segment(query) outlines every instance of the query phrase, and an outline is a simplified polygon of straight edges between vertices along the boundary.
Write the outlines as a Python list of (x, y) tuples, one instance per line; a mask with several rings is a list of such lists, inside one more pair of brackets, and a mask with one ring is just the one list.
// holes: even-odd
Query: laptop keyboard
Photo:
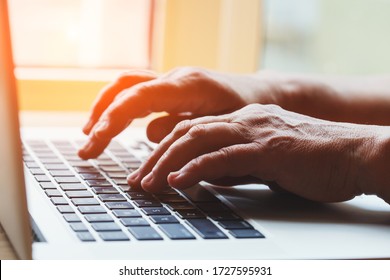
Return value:
[(23, 156), (25, 165), (38, 183), (43, 191), (76, 236), (83, 242), (108, 241), (153, 240), (157, 241), (166, 239), (177, 240), (207, 239), (264, 238), (264, 236), (249, 223), (236, 214), (224, 204), (213, 194), (205, 188), (197, 185), (185, 190), (177, 190), (170, 188), (158, 194), (152, 194), (133, 188), (127, 184), (126, 178), (129, 173), (137, 169), (152, 149), (146, 142), (139, 141), (127, 149), (117, 142), (111, 143), (104, 153), (96, 159), (85, 161), (80, 159), (77, 155), (78, 147), (82, 142), (58, 141), (49, 142), (37, 140), (25, 141), (23, 148)]

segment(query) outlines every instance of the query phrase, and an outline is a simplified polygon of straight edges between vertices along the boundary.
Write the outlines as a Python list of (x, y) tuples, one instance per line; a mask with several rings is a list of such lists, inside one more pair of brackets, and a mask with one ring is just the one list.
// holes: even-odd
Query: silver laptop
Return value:
[(82, 161), (75, 154), (84, 139), (78, 128), (40, 128), (22, 129), (21, 141), (18, 119), (17, 94), (15, 85), (6, 1), (0, 1), (0, 160), (0, 221), (18, 256), (25, 259), (254, 259), (323, 258), (390, 258), (390, 206), (374, 196), (362, 196), (345, 203), (323, 204), (307, 201), (290, 195), (273, 193), (265, 185), (250, 185), (225, 188), (203, 184), (181, 191), (171, 190), (153, 195), (132, 189), (126, 182), (127, 174), (138, 167), (153, 148), (144, 138), (144, 130), (129, 129), (117, 138), (97, 160)]

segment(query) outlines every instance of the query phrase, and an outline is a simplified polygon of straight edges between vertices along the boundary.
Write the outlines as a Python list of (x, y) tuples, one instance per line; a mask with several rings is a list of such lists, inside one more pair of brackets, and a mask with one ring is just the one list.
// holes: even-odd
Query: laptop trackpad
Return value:
[(263, 220), (298, 222), (342, 223), (344, 224), (363, 223), (390, 226), (390, 206), (382, 200), (374, 196), (368, 196), (362, 195), (348, 202), (336, 203), (322, 203), (310, 201), (290, 194), (273, 192), (264, 185), (244, 185), (246, 186), (228, 187), (213, 187), (213, 189), (227, 199), (232, 204), (232, 206), (249, 218)]

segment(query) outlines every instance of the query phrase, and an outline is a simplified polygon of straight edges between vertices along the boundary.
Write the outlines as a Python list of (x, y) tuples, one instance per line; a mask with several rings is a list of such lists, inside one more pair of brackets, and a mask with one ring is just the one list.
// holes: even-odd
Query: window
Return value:
[(13, 0), (9, 2), (15, 62), (18, 67), (65, 67), (98, 68), (128, 68), (132, 67), (143, 68), (149, 67), (149, 38), (151, 7), (151, 0), (33, 0), (29, 1), (21, 0)]
[(383, 0), (265, 0), (266, 34), (266, 43), (263, 67), (277, 70), (339, 74), (358, 74), (381, 73), (389, 72), (390, 62), (390, 37), (388, 33), (390, 5), (390, 1)]
[(258, 69), (259, 60), (261, 0), (248, 0), (242, 1), (228, 0), (41, 0), (11, 0), (9, 3), (14, 54), (16, 64), (21, 109), (33, 110), (88, 110), (99, 89), (125, 69), (134, 68), (147, 68), (160, 72), (164, 72), (178, 66), (199, 66), (223, 71), (244, 72), (252, 72)]

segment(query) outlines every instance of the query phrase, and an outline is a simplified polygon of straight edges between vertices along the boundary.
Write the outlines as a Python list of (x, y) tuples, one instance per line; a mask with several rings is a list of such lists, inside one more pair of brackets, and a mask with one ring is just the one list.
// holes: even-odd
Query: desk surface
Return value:
[[(88, 113), (74, 112), (22, 112), (20, 115), (20, 121), (22, 126), (27, 127), (39, 127), (46, 126), (57, 127), (61, 126), (70, 127), (80, 127), (84, 124), (88, 117)], [(12, 247), (9, 242), (7, 237), (3, 229), (0, 224), (0, 259), (15, 259), (16, 255)], [(137, 121), (132, 125), (137, 126), (144, 126), (153, 116), (142, 120)]]

